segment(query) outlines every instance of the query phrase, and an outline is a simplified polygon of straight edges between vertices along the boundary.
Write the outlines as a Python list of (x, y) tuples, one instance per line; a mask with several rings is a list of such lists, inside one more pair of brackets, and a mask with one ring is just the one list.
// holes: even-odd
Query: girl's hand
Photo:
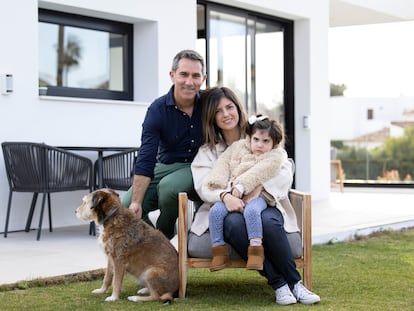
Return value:
[(252, 200), (258, 197), (264, 189), (262, 185), (260, 185), (255, 188), (249, 193), (243, 197), (243, 200), (245, 204), (249, 203)]
[(229, 212), (238, 212), (243, 213), (245, 204), (244, 203), (241, 199), (234, 196), (230, 193), (228, 193), (223, 199), (224, 204), (225, 202), (226, 207)]
[(231, 196), (232, 195), (237, 198), (241, 199), (243, 197), (243, 193), (241, 193), (238, 189), (234, 187), (231, 192)]

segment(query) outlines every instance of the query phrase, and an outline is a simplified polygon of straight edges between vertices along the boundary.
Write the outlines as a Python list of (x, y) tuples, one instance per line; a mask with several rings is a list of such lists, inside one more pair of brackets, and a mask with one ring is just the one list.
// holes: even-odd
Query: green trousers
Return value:
[[(190, 199), (197, 200), (198, 197), (194, 189), (190, 163), (181, 163), (165, 164), (157, 163), (154, 170), (154, 175), (145, 194), (142, 205), (142, 219), (153, 226), (148, 216), (149, 212), (159, 209), (160, 214), (156, 223), (156, 228), (163, 232), (166, 237), (170, 239), (175, 235), (175, 225), (178, 215), (178, 192), (187, 192)], [(132, 186), (125, 194), (122, 199), (122, 205), (129, 207), (132, 195)]]

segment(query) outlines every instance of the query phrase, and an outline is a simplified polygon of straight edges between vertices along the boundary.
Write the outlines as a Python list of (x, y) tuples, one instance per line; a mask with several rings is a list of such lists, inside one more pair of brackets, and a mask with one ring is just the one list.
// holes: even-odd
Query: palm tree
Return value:
[(77, 37), (73, 36), (69, 36), (67, 40), (66, 47), (64, 47), (64, 26), (59, 24), (58, 43), (57, 53), (58, 55), (57, 80), (57, 86), (63, 86), (63, 73), (65, 73), (65, 79), (67, 84), (67, 75), (71, 67), (77, 66), (81, 57), (81, 53), (82, 51), (80, 43)]

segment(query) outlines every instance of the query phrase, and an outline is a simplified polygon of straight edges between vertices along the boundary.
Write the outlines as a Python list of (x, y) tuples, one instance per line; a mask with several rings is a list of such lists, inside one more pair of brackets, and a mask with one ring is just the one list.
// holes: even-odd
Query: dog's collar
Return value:
[(111, 217), (118, 211), (119, 207), (120, 206), (115, 206), (117, 207), (113, 207), (110, 212), (106, 215), (103, 215), (103, 211), (101, 216), (103, 216), (101, 221), (99, 223), (100, 225), (104, 225), (109, 219)]

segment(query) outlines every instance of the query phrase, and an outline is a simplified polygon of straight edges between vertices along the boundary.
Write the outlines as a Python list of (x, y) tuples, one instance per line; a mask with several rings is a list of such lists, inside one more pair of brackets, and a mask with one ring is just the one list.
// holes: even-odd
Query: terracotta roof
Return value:
[(398, 126), (405, 129), (408, 128), (414, 128), (414, 121), (392, 121), (391, 124), (397, 126)]
[(366, 134), (355, 138), (349, 141), (356, 142), (383, 142), (390, 138), (390, 128), (386, 127), (382, 129), (381, 130)]

